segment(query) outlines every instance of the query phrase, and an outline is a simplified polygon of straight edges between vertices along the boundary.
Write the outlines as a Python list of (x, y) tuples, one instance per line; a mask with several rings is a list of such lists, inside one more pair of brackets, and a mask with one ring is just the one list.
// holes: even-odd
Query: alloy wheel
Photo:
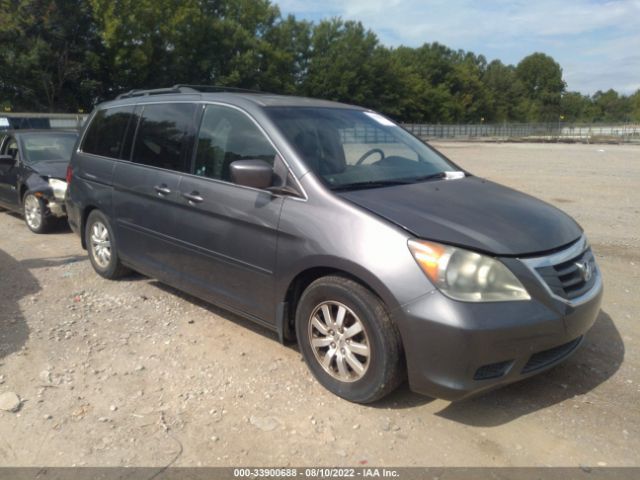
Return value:
[(42, 210), (40, 202), (34, 195), (29, 194), (25, 197), (24, 204), (24, 209), (25, 219), (30, 228), (34, 230), (38, 230), (42, 224)]
[(308, 325), (308, 338), (315, 357), (324, 370), (334, 378), (342, 382), (354, 382), (361, 379), (365, 374), (369, 366), (371, 354), (370, 343), (363, 323), (351, 309), (342, 303), (334, 301), (326, 301), (317, 306), (312, 313)]
[(111, 242), (108, 229), (102, 222), (96, 221), (92, 226), (90, 239), (92, 254), (99, 267), (104, 268), (108, 268), (111, 258)]

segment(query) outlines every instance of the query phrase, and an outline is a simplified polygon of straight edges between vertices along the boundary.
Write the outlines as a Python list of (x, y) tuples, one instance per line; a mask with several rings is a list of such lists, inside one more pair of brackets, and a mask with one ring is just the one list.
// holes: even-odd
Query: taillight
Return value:
[(73, 170), (70, 164), (67, 166), (66, 175), (66, 180), (67, 184), (70, 184), (73, 176)]

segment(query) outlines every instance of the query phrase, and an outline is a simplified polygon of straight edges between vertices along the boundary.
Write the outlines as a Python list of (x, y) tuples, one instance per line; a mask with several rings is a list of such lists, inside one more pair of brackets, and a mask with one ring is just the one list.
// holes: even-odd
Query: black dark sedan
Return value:
[(23, 214), (27, 225), (34, 233), (45, 233), (57, 219), (66, 217), (64, 199), (67, 186), (66, 171), (78, 135), (76, 131), (52, 130), (20, 130), (6, 132), (0, 142), (0, 206)]

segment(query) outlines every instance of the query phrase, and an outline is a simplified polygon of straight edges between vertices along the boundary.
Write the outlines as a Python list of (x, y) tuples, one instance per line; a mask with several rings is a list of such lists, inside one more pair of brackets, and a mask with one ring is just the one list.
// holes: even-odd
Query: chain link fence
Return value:
[[(548, 123), (454, 124), (403, 124), (403, 127), (415, 135), (426, 140), (439, 139), (477, 141), (565, 142), (600, 143), (640, 143), (640, 123), (612, 124), (576, 124), (560, 122)], [(0, 112), (0, 131), (12, 129), (39, 128), (80, 129), (89, 115), (84, 113), (72, 114), (26, 113)], [(379, 143), (394, 142), (393, 138), (378, 129), (358, 127), (341, 131), (342, 143)]]
[(599, 143), (603, 142), (620, 143), (634, 142), (640, 144), (640, 124), (575, 124), (560, 122), (553, 123), (523, 123), (479, 124), (403, 124), (405, 128), (415, 135), (426, 140), (437, 139), (498, 141), (565, 142)]

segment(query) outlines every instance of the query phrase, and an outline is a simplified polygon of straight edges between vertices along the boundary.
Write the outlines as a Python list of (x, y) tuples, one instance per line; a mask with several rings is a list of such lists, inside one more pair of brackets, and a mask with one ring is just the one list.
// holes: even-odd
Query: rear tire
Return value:
[(402, 344), (399, 333), (381, 300), (369, 290), (353, 280), (339, 276), (327, 276), (314, 281), (302, 294), (296, 312), (296, 333), (299, 345), (308, 367), (319, 382), (331, 392), (349, 401), (359, 403), (371, 403), (392, 392), (405, 378)]
[(47, 233), (51, 227), (51, 219), (46, 215), (47, 208), (44, 202), (41, 198), (36, 197), (33, 193), (28, 192), (23, 196), (22, 207), (22, 211), (26, 226), (34, 233), (39, 234)]
[(104, 278), (115, 280), (125, 275), (131, 271), (121, 263), (117, 251), (117, 245), (113, 230), (107, 217), (100, 210), (93, 210), (88, 216), (84, 234), (89, 257), (91, 263), (95, 271)]

